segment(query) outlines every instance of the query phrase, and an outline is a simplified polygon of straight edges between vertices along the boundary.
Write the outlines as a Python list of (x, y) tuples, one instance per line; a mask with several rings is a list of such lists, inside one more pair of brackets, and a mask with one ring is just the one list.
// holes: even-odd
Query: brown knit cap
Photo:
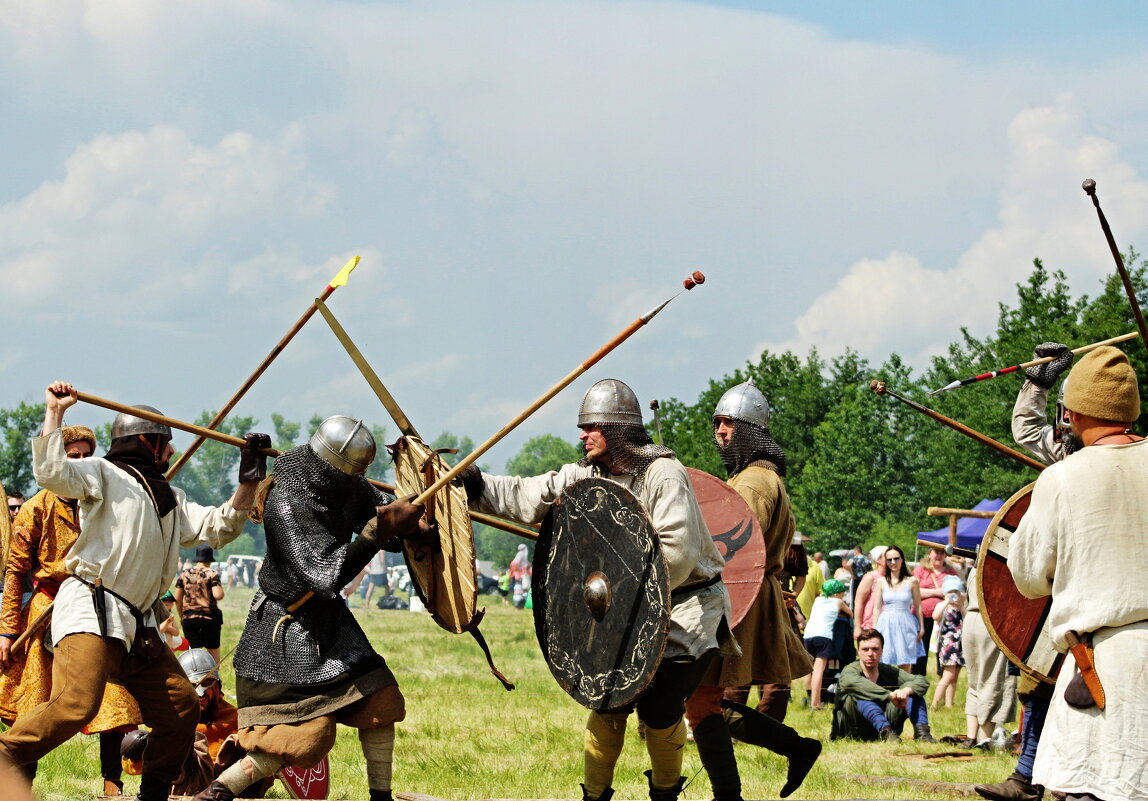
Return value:
[(1088, 353), (1072, 368), (1064, 400), (1065, 407), (1074, 412), (1109, 421), (1128, 423), (1136, 421), (1140, 414), (1140, 402), (1137, 378), (1126, 355), (1120, 349), (1110, 346), (1103, 346)]
[(95, 435), (93, 431), (88, 427), (75, 425), (77, 426), (66, 426), (61, 429), (62, 439), (65, 446), (73, 442), (80, 441), (87, 441), (91, 446), (93, 454), (97, 447)]

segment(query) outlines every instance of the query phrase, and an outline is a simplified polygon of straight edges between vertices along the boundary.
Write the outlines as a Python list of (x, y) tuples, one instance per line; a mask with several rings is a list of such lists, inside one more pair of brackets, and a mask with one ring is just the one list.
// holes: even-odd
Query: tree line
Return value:
[[(926, 399), (927, 392), (955, 380), (1028, 360), (1036, 343), (1055, 340), (1075, 347), (1135, 330), (1135, 322), (1121, 283), (1115, 273), (1102, 283), (1096, 296), (1073, 296), (1062, 271), (1048, 271), (1038, 258), (1026, 281), (1018, 285), (1015, 302), (1000, 304), (995, 332), (979, 340), (966, 329), (918, 375), (895, 353), (876, 365), (851, 350), (826, 361), (815, 348), (804, 354), (763, 352), (758, 360), (732, 373), (710, 379), (693, 403), (673, 398), (660, 401), (661, 436), (685, 464), (725, 477), (712, 437), (712, 411), (728, 387), (751, 378), (765, 394), (771, 408), (771, 431), (788, 456), (787, 484), (800, 531), (812, 537), (816, 551), (894, 543), (912, 549), (916, 531), (943, 527), (943, 520), (926, 515), (927, 506), (970, 508), (983, 498), (1007, 498), (1036, 477), (1035, 472), (869, 388), (870, 379), (885, 381), (890, 388), (1015, 449), (1010, 430), (1011, 410), (1024, 373), (997, 378)], [(0, 479), (6, 487), (30, 494), (34, 489), (29, 441), (43, 422), (44, 404), (23, 404), (0, 411)], [(233, 493), (239, 454), (234, 447), (208, 440), (172, 481), (198, 503), (218, 505)], [(508, 475), (537, 475), (582, 457), (576, 440), (549, 434), (530, 439), (506, 466)], [(475, 525), (477, 558), (507, 566), (522, 539), (484, 525)], [(273, 446), (285, 450), (308, 440), (323, 418), (317, 415), (302, 423), (271, 414)], [(474, 450), (472, 438), (443, 431), (429, 446), (458, 450), (443, 457), (452, 465)], [(222, 553), (265, 553), (262, 528), (251, 525)], [(1123, 344), (1141, 381), (1141, 394), (1148, 398), (1148, 351), (1135, 340)], [(367, 476), (384, 482), (391, 478), (384, 426), (371, 426), (381, 451)], [(1148, 263), (1133, 251), (1125, 256), (1142, 305), (1146, 304)], [(260, 428), (260, 420), (251, 416), (226, 419), (218, 430), (236, 436)], [(110, 442), (110, 423), (95, 430), (102, 449)], [(215, 413), (205, 410), (195, 422), (206, 426)]]

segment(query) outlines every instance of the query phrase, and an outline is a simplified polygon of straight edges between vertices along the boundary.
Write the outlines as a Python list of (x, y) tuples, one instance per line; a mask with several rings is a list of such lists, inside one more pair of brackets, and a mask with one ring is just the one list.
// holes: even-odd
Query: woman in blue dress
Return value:
[(885, 639), (881, 661), (908, 670), (918, 658), (925, 655), (925, 649), (922, 639), (923, 629), (922, 608), (919, 581), (908, 570), (903, 552), (898, 546), (890, 546), (885, 554), (885, 566), (883, 575), (878, 577), (874, 585), (876, 626)]

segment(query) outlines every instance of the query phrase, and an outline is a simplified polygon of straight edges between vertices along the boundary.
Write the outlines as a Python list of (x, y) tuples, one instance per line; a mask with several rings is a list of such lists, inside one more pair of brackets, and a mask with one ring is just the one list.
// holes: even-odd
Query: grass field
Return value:
[[(482, 628), (500, 669), (518, 686), (508, 693), (489, 672), (481, 651), (468, 635), (451, 635), (438, 628), (427, 613), (356, 608), (355, 615), (397, 676), (407, 701), (408, 719), (397, 727), (395, 789), (450, 799), (580, 799), (582, 729), (587, 713), (561, 690), (550, 675), (536, 643), (530, 613), (501, 606), (497, 598), (486, 599), (488, 612)], [(813, 712), (794, 702), (785, 721), (803, 734), (824, 739), (825, 753), (794, 799), (902, 798), (939, 799), (960, 797), (912, 780), (970, 783), (1001, 780), (1012, 771), (1016, 759), (999, 753), (931, 760), (922, 755), (952, 750), (952, 746), (828, 741), (829, 712)], [(42, 761), (35, 791), (42, 801), (62, 801), (92, 797), (99, 787), (97, 739), (79, 735)], [(746, 799), (775, 798), (784, 780), (785, 760), (760, 749), (738, 744), (737, 753)], [(332, 755), (332, 799), (366, 799), (366, 778), (355, 731), (342, 730)], [(615, 777), (616, 799), (647, 798), (644, 776), (649, 763), (633, 719)], [(236, 588), (225, 600), (224, 653), (237, 641), (253, 591)], [(684, 799), (711, 799), (709, 784), (692, 745), (687, 745), (683, 773), (694, 778), (683, 794)], [(933, 714), (934, 734), (963, 734), (964, 714), (956, 709)], [(858, 775), (902, 777), (908, 781), (876, 786), (858, 781)], [(225, 689), (233, 692), (234, 676), (229, 659), (223, 670)], [(288, 798), (279, 785), (267, 797)], [(127, 777), (127, 791), (138, 788), (138, 779)], [(957, 702), (964, 697), (963, 675)]]

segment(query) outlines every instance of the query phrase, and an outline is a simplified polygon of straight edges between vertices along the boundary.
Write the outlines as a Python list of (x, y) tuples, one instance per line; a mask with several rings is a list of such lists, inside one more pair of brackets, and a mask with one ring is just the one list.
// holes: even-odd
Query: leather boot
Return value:
[(201, 791), (192, 798), (192, 801), (233, 801), (236, 795), (224, 784), (216, 780), (211, 783), (208, 787)]
[(974, 789), (978, 795), (991, 801), (1040, 801), (1045, 791), (1042, 786), (1032, 784), (1029, 779), (1014, 771), (1005, 781), (989, 785), (975, 785)]
[(899, 742), (901, 738), (891, 727), (885, 725), (878, 733), (878, 738), (888, 742)]
[(120, 781), (115, 781), (108, 779), (103, 779), (103, 796), (108, 797), (117, 797), (123, 795), (123, 783)]
[(724, 699), (721, 706), (729, 711), (728, 728), (733, 737), (743, 742), (767, 749), (789, 759), (786, 782), (779, 794), (781, 798), (786, 798), (800, 786), (821, 753), (822, 747), (818, 740), (800, 736), (795, 730), (748, 706)]
[(677, 801), (684, 787), (687, 780), (686, 776), (680, 776), (675, 785), (670, 788), (663, 789), (655, 788), (652, 782), (652, 770), (648, 770), (643, 773), (648, 779), (650, 801)]
[(393, 801), (392, 790), (369, 789), (369, 801)]
[(611, 787), (606, 788), (597, 798), (592, 798), (588, 793), (585, 784), (580, 784), (583, 794), (583, 801), (610, 801), (614, 794), (614, 789)]
[(170, 781), (162, 780), (144, 773), (141, 777), (140, 790), (135, 801), (169, 801), (170, 793), (172, 785)]
[(709, 777), (715, 801), (742, 801), (741, 792), (741, 783), (729, 728), (722, 714), (713, 714), (703, 719), (693, 731), (699, 757)]
[(916, 741), (926, 743), (935, 743), (938, 741), (932, 736), (930, 724), (926, 723), (914, 724), (914, 737)]

